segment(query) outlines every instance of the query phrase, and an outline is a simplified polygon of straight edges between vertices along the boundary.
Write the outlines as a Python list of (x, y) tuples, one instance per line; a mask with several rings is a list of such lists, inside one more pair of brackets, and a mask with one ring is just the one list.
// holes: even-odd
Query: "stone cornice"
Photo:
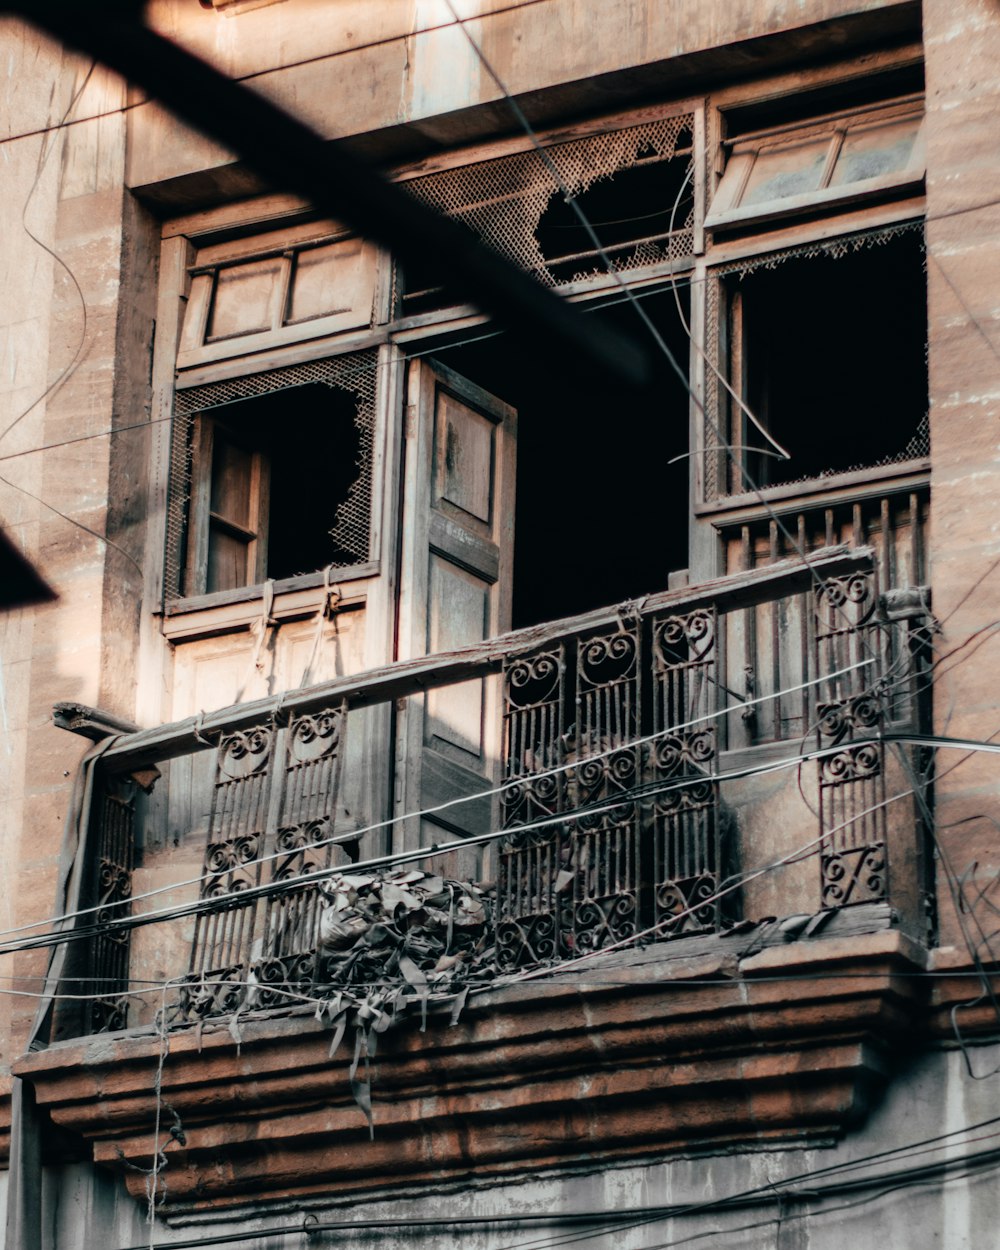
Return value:
[[(911, 1031), (922, 1005), (923, 952), (896, 931), (784, 944), (738, 961), (711, 953), (688, 960), (647, 956), (638, 967), (595, 967), (585, 978), (526, 981), (471, 1000), (456, 1027), (433, 1015), (422, 1034), (417, 1019), (383, 1036), (371, 1068), (376, 1129), (372, 1142), (348, 1084), (349, 1044), (331, 1061), (329, 1030), (303, 1015), (241, 1023), (239, 1046), (228, 1030), (174, 1032), (163, 1070), (164, 1133), (178, 1116), (183, 1133), (167, 1144), (167, 1209), (214, 1208), (335, 1191), (342, 1197), (452, 1181), (472, 1173), (509, 1177), (530, 1169), (587, 1166), (684, 1150), (835, 1136), (864, 1115), (869, 1087), (886, 1073), (887, 1057)], [(34, 1084), (38, 1101), (56, 1124), (92, 1144), (94, 1160), (120, 1170), (137, 1199), (145, 1195), (142, 1169), (151, 1167), (159, 1038), (148, 1034), (92, 1037), (26, 1055), (14, 1069)]]

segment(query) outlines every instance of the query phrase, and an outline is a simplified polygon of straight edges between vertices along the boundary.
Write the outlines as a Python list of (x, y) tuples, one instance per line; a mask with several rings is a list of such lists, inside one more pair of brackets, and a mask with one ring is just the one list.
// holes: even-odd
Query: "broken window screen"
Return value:
[(755, 485), (784, 484), (920, 459), (928, 454), (927, 310), (922, 230), (910, 227), (814, 247), (809, 255), (766, 257), (725, 278), (726, 315), (724, 328), (730, 383), (777, 442), (788, 450), (790, 459), (780, 459), (734, 402), (727, 402), (729, 440), (739, 454), (719, 470), (731, 494), (743, 494)]
[[(692, 188), (693, 115), (683, 114), (545, 147), (545, 151), (561, 180), (596, 229), (601, 245), (619, 271), (626, 271), (689, 257), (693, 251), (694, 199)], [(401, 185), (426, 204), (461, 221), (497, 251), (551, 287), (582, 281), (607, 271), (591, 237), (565, 200), (547, 163), (537, 151), (531, 150), (409, 180)], [(404, 275), (400, 312), (410, 315), (445, 305), (431, 265), (423, 272), (412, 269)]]
[(376, 366), (375, 352), (362, 352), (180, 391), (176, 394), (167, 528), (166, 595), (168, 599), (237, 589), (272, 579), (278, 581), (326, 569), (356, 566), (369, 561)]
[(777, 127), (728, 140), (726, 168), (705, 221), (709, 228), (735, 226), (761, 218), (804, 210), (846, 197), (905, 188), (923, 177), (924, 163), (921, 130), (923, 111), (920, 97), (912, 97), (889, 106), (839, 114), (807, 123)]

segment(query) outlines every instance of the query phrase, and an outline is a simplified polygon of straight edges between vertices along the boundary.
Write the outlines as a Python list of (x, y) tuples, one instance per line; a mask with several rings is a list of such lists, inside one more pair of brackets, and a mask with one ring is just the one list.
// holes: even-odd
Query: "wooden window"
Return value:
[(267, 538), (270, 461), (263, 451), (223, 423), (206, 417), (198, 423), (193, 474), (195, 492), (192, 501), (192, 528), (194, 534), (187, 577), (189, 593), (196, 594), (228, 590), (262, 581), (267, 569)]
[(177, 391), (175, 399), (166, 549), (166, 601), (241, 590), (269, 580), (286, 583), (319, 575), (325, 568), (358, 568), (370, 564), (377, 353), (364, 351)]
[(725, 168), (704, 224), (711, 229), (736, 228), (767, 220), (887, 195), (897, 196), (920, 188), (925, 171), (922, 135), (923, 110), (921, 97), (907, 97), (890, 105), (861, 109), (738, 135), (724, 141)]
[(744, 494), (750, 480), (760, 486), (776, 486), (876, 470), (884, 474), (925, 459), (929, 452), (926, 352), (927, 316), (922, 232), (915, 225), (886, 231), (850, 246), (843, 244), (805, 256), (771, 254), (743, 265), (724, 279), (726, 364), (730, 386), (790, 458), (778, 458), (775, 448), (734, 399), (728, 401), (728, 441), (739, 454), (725, 465), (729, 495)]
[(263, 349), (286, 346), (309, 339), (365, 328), (371, 324), (376, 290), (378, 254), (374, 245), (353, 235), (329, 236), (336, 227), (331, 223), (319, 223), (291, 230), (199, 248), (193, 267), (177, 362), (181, 370)]

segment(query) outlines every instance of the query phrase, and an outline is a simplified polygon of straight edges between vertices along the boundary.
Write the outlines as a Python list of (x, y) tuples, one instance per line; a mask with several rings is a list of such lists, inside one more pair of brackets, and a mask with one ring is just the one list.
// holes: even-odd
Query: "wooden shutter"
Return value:
[[(411, 362), (408, 378), (399, 640), (399, 658), (441, 653), (510, 629), (516, 434), (516, 414), (508, 405), (438, 363)], [(396, 814), (420, 810), (492, 787), (499, 777), (501, 715), (497, 679), (479, 679), (411, 698), (401, 712), (397, 738)], [(496, 826), (497, 804), (489, 799), (479, 799), (397, 827), (395, 842), (400, 847), (442, 839), (442, 833), (474, 834)], [(437, 869), (467, 875), (476, 868), (473, 859)]]

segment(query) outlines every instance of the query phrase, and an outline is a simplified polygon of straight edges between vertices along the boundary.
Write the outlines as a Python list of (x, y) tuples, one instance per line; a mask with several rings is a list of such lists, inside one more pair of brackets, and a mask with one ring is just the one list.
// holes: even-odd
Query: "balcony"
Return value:
[[(151, 1023), (157, 1010), (178, 1024), (325, 998), (347, 983), (352, 941), (324, 939), (321, 927), (335, 921), (336, 873), (388, 872), (384, 828), (344, 830), (337, 811), (350, 736), (374, 707), (492, 682), (502, 705), (502, 746), (483, 792), (447, 794), (444, 807), (478, 809), (481, 832), (410, 853), (440, 887), (432, 902), (444, 936), (424, 954), (425, 971), (462, 951), (461, 889), (432, 874), (477, 847), (485, 940), (478, 941), (477, 970), (489, 979), (608, 950), (715, 934), (772, 917), (804, 916), (816, 930), (842, 909), (926, 939), (928, 918), (921, 824), (911, 791), (923, 764), (915, 747), (886, 745), (885, 736), (918, 728), (926, 712), (927, 618), (920, 590), (880, 594), (870, 549), (826, 548), (803, 561), (784, 560), (709, 583), (495, 638), (487, 642), (168, 726), (119, 736), (101, 755), (89, 833), (90, 883), (80, 902), (97, 910), (93, 935), (76, 946), (74, 973), (93, 982), (89, 1010), (58, 1013), (57, 1038)], [(796, 679), (763, 696), (737, 688), (733, 659), (753, 630), (776, 649), (768, 662)], [(200, 816), (201, 869), (168, 848), (162, 829), (169, 797)], [(768, 744), (743, 746), (747, 725), (777, 698), (797, 706), (793, 732)], [(170, 982), (162, 994), (138, 1000), (130, 991), (145, 979)], [(343, 915), (364, 939), (366, 906)], [(86, 714), (64, 708), (62, 723), (86, 730)], [(373, 790), (387, 784), (386, 772), (363, 779)]]
[[(168, 1205), (180, 1211), (318, 1191), (335, 1177), (343, 1194), (453, 1178), (477, 1167), (510, 1174), (523, 1167), (753, 1140), (828, 1139), (864, 1112), (865, 1092), (916, 1019), (930, 918), (924, 849), (925, 759), (913, 736), (925, 717), (930, 618), (922, 589), (880, 591), (871, 549), (836, 547), (568, 620), (106, 741), (94, 769), (87, 848), (80, 935), (56, 975), (81, 979), (88, 1001), (55, 1009), (49, 1047), (16, 1065), (50, 1115), (141, 1194), (159, 1096), (182, 1127), (162, 1146), (172, 1163)], [(385, 829), (345, 824), (342, 797), (351, 775), (351, 734), (370, 736), (372, 710), (394, 708), (398, 762), (408, 709), (439, 721), (472, 693), (497, 713), (499, 747), (486, 789), (444, 797), (445, 815), (473, 807), (480, 830), (386, 856)], [(739, 689), (733, 670), (752, 631), (757, 655), (771, 639), (796, 677), (779, 695), (799, 708), (794, 734), (746, 745), (746, 727), (774, 696)], [(63, 727), (98, 736), (92, 713), (65, 705), (56, 714)], [(478, 854), (479, 886), (443, 871)], [(387, 786), (389, 760), (359, 780), (374, 789)], [(423, 1025), (381, 1032), (408, 1009)], [(191, 835), (176, 832), (176, 811), (197, 815)], [(430, 700), (431, 692), (458, 693), (459, 703)]]

